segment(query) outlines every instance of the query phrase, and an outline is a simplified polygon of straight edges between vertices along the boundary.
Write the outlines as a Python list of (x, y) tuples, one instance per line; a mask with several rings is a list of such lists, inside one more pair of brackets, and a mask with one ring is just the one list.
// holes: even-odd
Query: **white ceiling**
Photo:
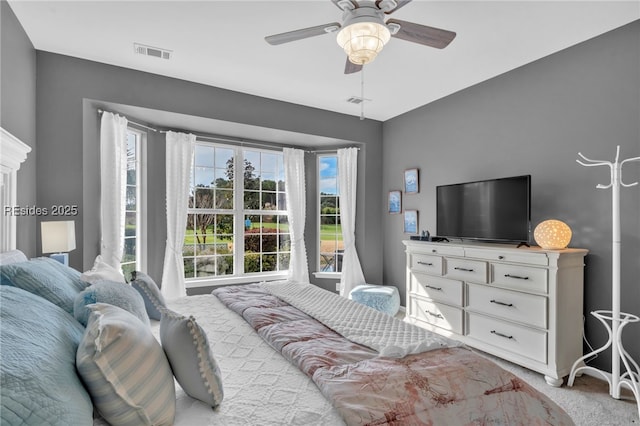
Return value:
[[(8, 0), (36, 49), (73, 56), (332, 111), (359, 116), (360, 106), (347, 103), (346, 99), (361, 94), (360, 73), (344, 76), (345, 55), (335, 42), (335, 34), (329, 34), (277, 46), (267, 45), (263, 36), (338, 21), (342, 13), (330, 0), (304, 1), (152, 1), (96, 1), (86, 0), (62, 1)], [(390, 16), (394, 18), (455, 31), (458, 37), (445, 49), (440, 50), (393, 38), (374, 62), (365, 67), (365, 117), (383, 121), (633, 21), (640, 18), (639, 0), (615, 1), (454, 1), (437, 1), (415, 0)], [(167, 60), (134, 54), (133, 42), (171, 50), (173, 59)]]

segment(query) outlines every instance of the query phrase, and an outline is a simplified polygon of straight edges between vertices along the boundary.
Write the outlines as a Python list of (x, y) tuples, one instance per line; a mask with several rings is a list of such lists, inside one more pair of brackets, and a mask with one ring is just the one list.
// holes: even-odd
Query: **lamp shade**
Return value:
[(544, 249), (563, 249), (567, 247), (572, 237), (572, 232), (569, 226), (565, 223), (558, 220), (552, 219), (544, 221), (537, 225), (534, 231), (534, 238), (537, 244)]
[(75, 221), (51, 221), (47, 222), (41, 222), (42, 253), (55, 253), (68, 252), (76, 248), (75, 231)]
[(344, 50), (351, 62), (358, 65), (363, 65), (373, 61), (378, 54), (389, 40), (391, 36), (390, 31), (384, 25), (374, 22), (355, 22), (341, 29), (337, 36), (337, 42)]

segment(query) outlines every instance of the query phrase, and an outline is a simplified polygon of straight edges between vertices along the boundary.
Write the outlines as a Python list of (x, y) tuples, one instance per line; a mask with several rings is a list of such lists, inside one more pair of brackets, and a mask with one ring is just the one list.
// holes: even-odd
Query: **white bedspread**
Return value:
[(379, 352), (380, 356), (398, 358), (435, 349), (458, 346), (460, 343), (399, 320), (386, 314), (336, 295), (311, 284), (306, 284), (288, 281), (262, 282), (262, 287), (274, 295), (318, 320), (351, 341), (364, 345)]
[[(168, 302), (168, 307), (177, 312), (187, 315), (193, 315), (206, 333), (222, 374), (224, 393), (223, 402), (216, 410), (186, 395), (176, 382), (177, 405), (176, 426), (241, 425), (344, 425), (342, 418), (309, 378), (261, 339), (242, 317), (227, 308), (213, 295), (199, 295), (186, 297)], [(158, 338), (159, 330), (159, 321), (152, 321), (153, 332)]]

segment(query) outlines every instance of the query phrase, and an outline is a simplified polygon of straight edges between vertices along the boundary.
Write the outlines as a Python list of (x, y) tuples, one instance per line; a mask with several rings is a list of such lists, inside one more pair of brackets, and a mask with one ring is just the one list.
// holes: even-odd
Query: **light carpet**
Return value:
[(507, 370), (521, 378), (546, 395), (564, 409), (571, 417), (577, 426), (631, 426), (640, 424), (638, 406), (631, 392), (624, 389), (622, 400), (613, 399), (609, 394), (608, 383), (604, 380), (584, 374), (576, 378), (572, 387), (566, 386), (566, 379), (562, 387), (556, 388), (547, 384), (543, 375), (485, 353), (475, 350), (476, 352), (489, 358)]

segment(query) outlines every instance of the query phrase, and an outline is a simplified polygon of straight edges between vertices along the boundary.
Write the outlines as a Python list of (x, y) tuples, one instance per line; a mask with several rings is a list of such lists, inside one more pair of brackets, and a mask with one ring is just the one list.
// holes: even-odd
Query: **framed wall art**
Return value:
[(404, 233), (411, 234), (418, 234), (418, 210), (406, 210), (404, 213)]
[(419, 193), (419, 181), (418, 177), (419, 177), (417, 167), (412, 169), (408, 169), (404, 171), (404, 191), (406, 194)]
[(389, 191), (388, 200), (388, 213), (393, 214), (397, 214), (401, 213), (402, 209), (401, 198), (401, 190), (393, 190)]

